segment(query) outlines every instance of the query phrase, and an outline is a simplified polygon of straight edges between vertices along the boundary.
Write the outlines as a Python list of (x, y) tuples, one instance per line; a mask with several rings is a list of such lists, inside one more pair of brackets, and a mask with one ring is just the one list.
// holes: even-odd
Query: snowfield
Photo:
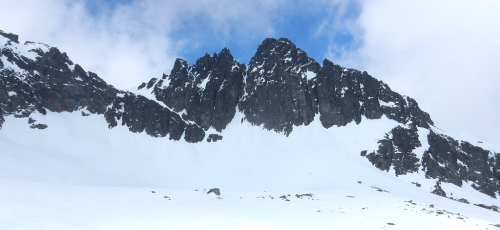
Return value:
[[(461, 188), (450, 184), (441, 184), (446, 191), (452, 191), (454, 199), (465, 198), (472, 204), (467, 204), (431, 194), (435, 182), (418, 173), (396, 177), (393, 171), (385, 172), (373, 167), (365, 157), (359, 156), (362, 150), (372, 151), (378, 148), (377, 141), (399, 123), (385, 118), (377, 120), (363, 119), (360, 125), (352, 123), (344, 127), (322, 128), (318, 118), (308, 126), (295, 127), (289, 137), (251, 125), (238, 113), (231, 124), (221, 133), (223, 140), (210, 143), (205, 141), (196, 144), (151, 137), (144, 133), (134, 134), (122, 125), (109, 130), (103, 117), (98, 115), (82, 116), (80, 112), (68, 113), (31, 114), (36, 123), (49, 125), (45, 130), (30, 129), (27, 118), (7, 117), (0, 134), (0, 229), (254, 229), (500, 229), (500, 213), (474, 206), (479, 203), (500, 206), (500, 202), (465, 185)], [(221, 196), (206, 193), (210, 188), (220, 188)], [(421, 129), (421, 139), (429, 130)], [(209, 130), (206, 135), (217, 132)]]

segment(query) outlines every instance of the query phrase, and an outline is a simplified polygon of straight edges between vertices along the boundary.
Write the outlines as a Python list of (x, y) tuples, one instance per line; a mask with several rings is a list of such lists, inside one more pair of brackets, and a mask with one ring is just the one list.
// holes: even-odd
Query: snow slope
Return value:
[[(436, 181), (425, 179), (423, 173), (396, 177), (394, 173), (382, 171), (372, 166), (366, 158), (360, 156), (360, 151), (377, 149), (377, 140), (398, 123), (385, 118), (377, 120), (364, 119), (360, 125), (350, 124), (344, 127), (323, 128), (317, 119), (308, 126), (295, 127), (289, 137), (262, 129), (242, 121), (239, 113), (222, 133), (223, 140), (213, 143), (203, 142), (195, 144), (171, 141), (166, 138), (153, 138), (143, 133), (135, 134), (120, 126), (109, 130), (103, 117), (95, 115), (83, 117), (80, 112), (70, 113), (50, 113), (45, 116), (36, 113), (31, 116), (38, 123), (49, 125), (46, 130), (30, 129), (27, 118), (7, 117), (0, 134), (0, 229), (381, 229), (496, 229), (492, 224), (499, 224), (500, 213), (430, 194)], [(456, 198), (466, 197), (470, 202), (500, 206), (499, 201), (465, 186), (451, 185)], [(209, 188), (221, 188), (221, 196), (206, 194)], [(296, 196), (296, 194), (314, 194), (310, 196)], [(421, 188), (411, 183), (418, 182)], [(425, 134), (429, 130), (419, 130)]]

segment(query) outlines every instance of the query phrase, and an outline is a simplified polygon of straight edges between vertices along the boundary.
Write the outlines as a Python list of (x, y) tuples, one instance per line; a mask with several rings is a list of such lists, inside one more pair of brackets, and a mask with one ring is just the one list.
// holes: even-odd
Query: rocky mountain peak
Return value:
[(295, 46), (292, 42), (287, 39), (282, 38), (278, 40), (270, 38), (268, 38), (259, 46), (256, 53), (249, 63), (247, 70), (247, 76), (245, 84), (245, 92), (240, 104), (240, 109), (245, 115), (246, 120), (255, 125), (262, 125), (267, 129), (282, 132), (287, 135), (292, 131), (294, 125), (308, 125), (314, 118), (317, 105), (312, 87), (316, 84), (312, 78), (320, 68), (319, 64), (312, 59), (308, 57), (306, 53)]
[[(180, 140), (183, 136), (185, 141), (195, 143), (206, 140), (210, 142), (223, 141), (221, 134), (239, 111), (243, 114), (242, 122), (247, 122), (288, 136), (295, 127), (309, 124), (317, 118), (325, 128), (344, 126), (352, 122), (360, 125), (363, 119), (380, 119), (384, 116), (399, 123), (397, 127), (388, 127), (387, 134), (379, 140), (377, 150), (364, 150), (363, 155), (377, 168), (388, 171), (394, 169), (396, 176), (425, 170), (425, 177), (437, 179), (436, 194), (447, 196), (440, 186), (441, 182), (462, 186), (466, 181), (473, 182), (473, 188), (493, 197), (500, 195), (500, 154), (491, 152), (466, 142), (461, 142), (432, 131), (433, 122), (428, 113), (421, 110), (415, 100), (391, 90), (388, 85), (374, 78), (367, 73), (337, 65), (325, 59), (321, 65), (287, 39), (265, 39), (259, 47), (247, 66), (234, 60), (228, 48), (212, 55), (206, 54), (190, 66), (185, 60), (177, 59), (170, 74), (155, 78), (139, 86), (138, 90), (147, 90), (147, 97), (116, 89), (91, 72), (87, 72), (79, 65), (73, 63), (65, 53), (41, 43), (28, 42), (20, 44), (16, 35), (0, 31), (0, 42), (2, 46), (0, 50), (0, 129), (5, 116), (30, 119), (32, 113), (63, 112), (79, 111), (84, 116), (95, 114), (104, 116), (110, 129), (119, 125), (126, 126), (132, 132), (144, 132), (153, 137), (167, 137), (172, 140)], [(430, 146), (420, 157), (413, 152), (424, 145), (424, 141)], [(428, 129), (427, 140), (419, 136), (420, 129)], [(33, 128), (48, 128), (37, 123)]]
[(15, 42), (15, 43), (19, 44), (18, 35), (10, 33), (7, 33), (2, 30), (0, 30), (0, 36), (2, 36), (9, 39), (11, 41)]
[(307, 53), (298, 48), (289, 40), (285, 38), (276, 39), (272, 38), (266, 38), (259, 46), (256, 53), (252, 58), (249, 65), (250, 66), (258, 67), (264, 63), (270, 65), (278, 64), (282, 65), (295, 66), (301, 66), (309, 64), (315, 62), (313, 59), (308, 57)]
[(204, 129), (207, 130), (212, 127), (221, 132), (233, 118), (236, 112), (236, 106), (242, 93), (243, 81), (243, 74), (245, 70), (245, 66), (235, 61), (229, 50), (225, 48), (218, 54), (210, 55), (208, 54), (198, 59), (193, 66), (188, 66), (185, 61), (178, 59), (170, 75), (165, 78), (165, 82), (159, 81), (156, 85), (154, 91), (156, 99), (160, 101), (177, 112), (182, 112), (184, 119), (189, 120), (194, 122)]

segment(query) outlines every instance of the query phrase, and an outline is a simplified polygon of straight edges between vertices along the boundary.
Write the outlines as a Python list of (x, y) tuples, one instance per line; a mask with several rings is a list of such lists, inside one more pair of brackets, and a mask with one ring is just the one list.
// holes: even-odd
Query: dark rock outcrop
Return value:
[[(58, 49), (39, 43), (27, 42), (23, 45), (27, 47), (34, 57), (29, 58), (16, 51), (15, 44), (7, 43), (0, 51), (0, 59), (8, 62), (18, 68), (0, 68), (0, 129), (4, 120), (3, 116), (13, 115), (17, 117), (28, 117), (35, 111), (45, 115), (47, 111), (56, 112), (72, 112), (86, 109), (89, 113), (81, 112), (83, 117), (91, 114), (103, 114), (108, 123), (110, 128), (117, 126), (120, 119), (122, 125), (126, 125), (131, 132), (144, 132), (155, 137), (163, 137), (169, 134), (170, 139), (179, 140), (184, 133), (184, 139), (189, 142), (201, 142), (204, 138), (205, 132), (196, 124), (188, 124), (177, 114), (162, 106), (158, 102), (150, 100), (144, 97), (120, 91), (108, 84), (94, 73), (85, 71), (81, 66), (72, 62), (65, 53), (61, 53)], [(0, 33), (18, 45), (17, 37), (6, 33)], [(31, 124), (32, 128), (44, 129), (48, 127), (42, 124)], [(155, 84), (151, 80), (146, 87), (151, 87)], [(6, 65), (2, 63), (2, 67)]]
[[(362, 83), (359, 81), (362, 76), (359, 71), (353, 70), (349, 70), (333, 63), (325, 59), (322, 67), (318, 74), (316, 91), (318, 100), (319, 108), (320, 120), (325, 128), (329, 128), (333, 126), (344, 126), (354, 120), (358, 125), (361, 121), (361, 106), (362, 100), (359, 99), (363, 96), (361, 91)], [(380, 111), (375, 111), (373, 118), (376, 119), (380, 118), (382, 114)], [(374, 106), (374, 110), (380, 110), (380, 109)]]
[(257, 125), (263, 125), (266, 129), (281, 132), (287, 135), (292, 131), (293, 126), (307, 125), (313, 121), (317, 108), (317, 102), (313, 91), (314, 81), (307, 78), (307, 74), (315, 75), (318, 71), (320, 67), (313, 59), (308, 57), (306, 53), (298, 48), (288, 40), (283, 38), (278, 40), (274, 39), (266, 39), (258, 48), (256, 53), (251, 60), (248, 66), (245, 87), (245, 94), (241, 100), (239, 108), (245, 115), (245, 119), (251, 123)]
[[(24, 72), (19, 72), (9, 68), (0, 69), (0, 96), (0, 107), (2, 107), (2, 115), (10, 115), (12, 114), (25, 117), (35, 111), (45, 114), (47, 110), (54, 112), (72, 112), (84, 108), (93, 113), (102, 114), (106, 111), (106, 106), (110, 104), (118, 90), (106, 83), (95, 74), (90, 72), (86, 72), (79, 65), (75, 65), (68, 58), (66, 53), (62, 53), (56, 48), (46, 46), (46, 52), (40, 48), (40, 44), (34, 44), (30, 43), (25, 46), (35, 46), (30, 52), (36, 53), (36, 59), (31, 59), (16, 53), (13, 49), (8, 46), (4, 47), (1, 51), (0, 56), (20, 68)], [(72, 71), (69, 66), (73, 66)]]
[(379, 145), (378, 149), (376, 152), (372, 152), (365, 156), (368, 158), (368, 159), (373, 165), (381, 170), (389, 171), (392, 164), (392, 160), (394, 153), (394, 148), (391, 140), (386, 137), (386, 139), (383, 139), (378, 141)]
[(500, 195), (500, 154), (488, 151), (464, 141), (458, 141), (450, 137), (432, 132), (428, 136), (429, 148), (424, 154), (422, 160), (423, 170), (425, 171), (426, 177), (438, 179), (444, 182), (452, 183), (458, 186), (462, 186), (464, 182), (473, 182), (472, 187), (477, 190), (493, 197)]
[(214, 188), (210, 189), (207, 193), (208, 194), (213, 193), (218, 196), (220, 196), (221, 195), (220, 190), (219, 188)]
[(10, 33), (7, 33), (1, 30), (0, 31), (0, 36), (6, 37), (7, 38), (11, 41), (16, 42), (14, 43), (19, 43), (18, 39), (18, 35)]
[(437, 181), (433, 191), (430, 192), (432, 193), (443, 197), (447, 197), (447, 195), (445, 191), (441, 188), (441, 181)]
[[(236, 108), (243, 91), (243, 74), (245, 70), (245, 66), (235, 61), (228, 49), (223, 49), (219, 54), (215, 54), (211, 56), (207, 54), (203, 57), (197, 60), (196, 64), (192, 66), (188, 66), (186, 61), (178, 58), (170, 75), (166, 76), (155, 85), (154, 90), (157, 100), (161, 101), (177, 112), (185, 111), (186, 119), (194, 122), (207, 131), (211, 126), (218, 131), (222, 131), (233, 118), (236, 112)], [(146, 87), (150, 88), (151, 80)]]
[(216, 134), (209, 134), (208, 139), (207, 137), (207, 142), (216, 142), (223, 139), (223, 136)]
[(386, 135), (384, 139), (379, 140), (379, 146), (377, 151), (374, 151), (366, 155), (367, 159), (376, 167), (382, 170), (388, 171), (393, 168), (396, 176), (417, 172), (421, 169), (425, 174), (426, 178), (438, 179), (433, 193), (442, 196), (446, 196), (446, 192), (440, 187), (441, 183), (452, 183), (458, 186), (463, 186), (464, 182), (473, 182), (472, 187), (477, 190), (490, 196), (495, 197), (500, 194), (500, 154), (488, 151), (464, 141), (458, 141), (450, 137), (435, 132), (431, 130), (427, 138), (429, 148), (425, 150), (421, 159), (412, 151), (422, 146), (418, 138), (417, 130), (413, 127), (408, 129), (398, 126)]
[(154, 137), (164, 137), (169, 133), (169, 139), (174, 140), (179, 140), (187, 126), (180, 116), (163, 107), (157, 103), (142, 96), (137, 96), (131, 93), (128, 93), (122, 96), (117, 96), (111, 107), (106, 111), (105, 116), (110, 128), (112, 128), (118, 125), (118, 120), (122, 120), (121, 125), (126, 125), (131, 132), (139, 133), (144, 131), (148, 134)]
[(287, 39), (266, 39), (259, 47), (247, 70), (247, 80), (245, 86), (245, 95), (242, 99), (239, 108), (245, 115), (245, 119), (254, 125), (263, 125), (266, 129), (278, 131), (288, 135), (292, 131), (293, 126), (308, 125), (314, 118), (315, 114), (320, 113), (320, 120), (325, 128), (329, 128), (333, 126), (344, 126), (353, 121), (359, 124), (363, 115), (369, 119), (379, 119), (384, 115), (400, 123), (427, 128), (433, 123), (428, 114), (422, 111), (414, 100), (408, 97), (404, 97), (393, 91), (385, 84), (375, 79), (366, 73), (336, 65), (326, 59), (321, 66)]
[(239, 108), (245, 115), (246, 120), (255, 125), (262, 125), (266, 129), (281, 132), (287, 135), (293, 130), (293, 126), (308, 125), (314, 118), (316, 114), (320, 114), (319, 118), (324, 127), (343, 126), (353, 121), (359, 124), (363, 115), (369, 119), (379, 119), (384, 115), (403, 124), (427, 128), (433, 123), (428, 114), (422, 111), (414, 100), (394, 92), (385, 84), (375, 79), (366, 73), (336, 65), (325, 59), (322, 67), (305, 53), (288, 40), (283, 38), (278, 40), (274, 39), (266, 39), (258, 48), (247, 69), (247, 76), (245, 84), (245, 94), (240, 101)]
[(372, 152), (366, 156), (371, 163), (376, 167), (382, 170), (389, 171), (392, 165), (396, 175), (403, 175), (409, 173), (417, 172), (420, 166), (420, 160), (413, 151), (417, 148), (422, 146), (419, 140), (419, 137), (416, 128), (409, 129), (398, 126), (391, 130), (391, 132), (387, 134), (385, 138), (379, 141), (379, 148), (376, 152)]

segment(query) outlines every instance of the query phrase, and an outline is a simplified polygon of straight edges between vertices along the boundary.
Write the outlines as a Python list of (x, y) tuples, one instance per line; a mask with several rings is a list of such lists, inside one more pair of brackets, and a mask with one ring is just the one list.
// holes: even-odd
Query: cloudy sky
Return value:
[(366, 71), (374, 77), (387, 83), (393, 90), (416, 99), (422, 109), (430, 113), (437, 127), (474, 137), (500, 145), (500, 13), (500, 0), (444, 0), (438, 1), (416, 0), (366, 0), (353, 1), (331, 0), (195, 0), (189, 1), (155, 0), (0, 0), (0, 30), (18, 34), (21, 41), (41, 41), (66, 52), (73, 61), (80, 64), (88, 71), (95, 72), (104, 79), (118, 88), (125, 89), (135, 87), (144, 81), (169, 73), (176, 57), (180, 57), (192, 64), (204, 54), (218, 52), (227, 46), (238, 61), (247, 64), (263, 39), (269, 37), (287, 37), (320, 63), (327, 58), (341, 65)]

